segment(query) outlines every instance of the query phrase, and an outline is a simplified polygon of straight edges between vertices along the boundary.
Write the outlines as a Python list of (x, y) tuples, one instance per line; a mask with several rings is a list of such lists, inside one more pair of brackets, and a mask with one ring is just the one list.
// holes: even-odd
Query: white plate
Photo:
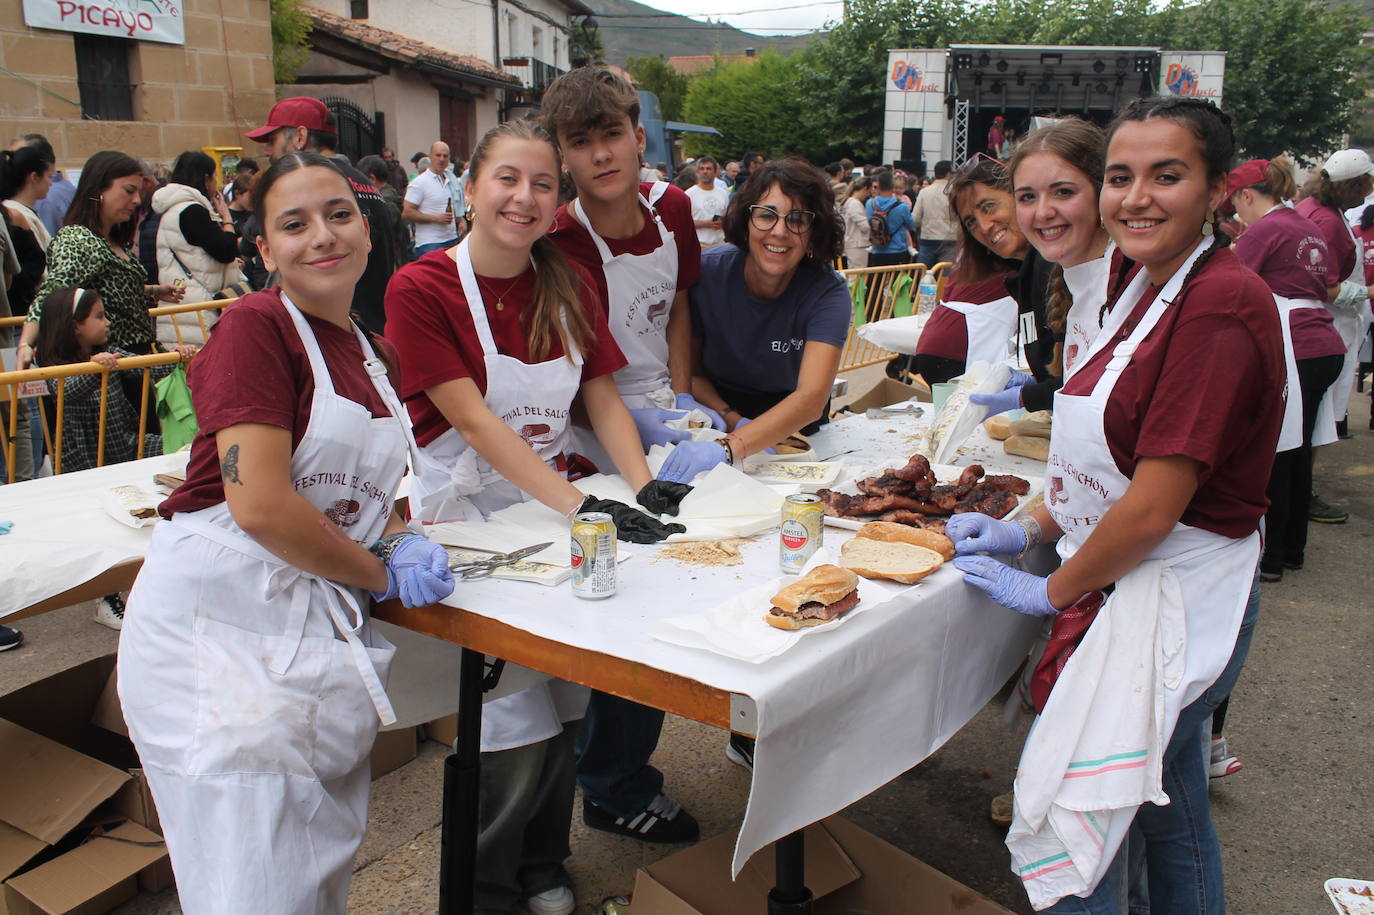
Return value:
[[(985, 472), (985, 476), (1007, 474), (1017, 476), (1027, 481), (1030, 487), (1028, 494), (1017, 497), (1017, 506), (1001, 520), (1010, 520), (1016, 517), (1028, 503), (1034, 502), (1043, 488), (1043, 478), (1027, 475), (1017, 471), (1000, 469), (983, 465)], [(931, 464), (938, 483), (951, 483), (956, 481), (965, 468), (951, 465)], [(849, 530), (858, 530), (865, 524), (878, 518), (857, 519), (843, 518), (826, 515), (823, 520), (826, 525)], [(854, 480), (877, 476), (888, 468), (879, 468), (859, 474), (839, 486), (830, 487), (833, 491), (846, 494), (858, 494), (859, 490)]]
[(1336, 910), (1343, 915), (1374, 915), (1374, 882), (1350, 878), (1331, 878), (1325, 881), (1324, 887)]

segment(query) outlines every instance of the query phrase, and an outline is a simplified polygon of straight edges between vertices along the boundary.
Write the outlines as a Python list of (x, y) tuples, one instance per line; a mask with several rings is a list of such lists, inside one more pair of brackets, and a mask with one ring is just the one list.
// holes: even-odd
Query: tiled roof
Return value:
[(475, 57), (448, 52), (400, 34), (371, 26), (362, 21), (345, 18), (316, 8), (305, 6), (305, 10), (310, 16), (315, 29), (403, 64), (428, 64), (500, 82), (508, 83), (515, 87), (520, 85), (519, 78)]

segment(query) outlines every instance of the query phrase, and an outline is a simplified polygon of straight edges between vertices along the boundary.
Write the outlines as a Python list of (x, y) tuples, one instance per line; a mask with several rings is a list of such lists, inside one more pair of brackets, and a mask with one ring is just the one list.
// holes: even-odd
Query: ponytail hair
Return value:
[(40, 307), (39, 325), (35, 350), (38, 364), (45, 367), (81, 362), (85, 358), (76, 339), (76, 325), (87, 319), (102, 298), (96, 290), (73, 287), (58, 287), (45, 297)]
[(34, 146), (22, 146), (14, 150), (6, 150), (0, 153), (0, 200), (12, 199), (27, 183), (29, 175), (34, 174), (41, 176), (47, 173), (55, 164), (53, 159)]
[[(585, 352), (594, 342), (593, 330), (581, 306), (583, 282), (551, 239), (546, 235), (536, 240), (531, 249), (531, 256), (536, 272), (531, 302), (522, 317), (531, 359), (539, 362), (547, 357), (555, 337), (561, 340), (566, 357), (571, 361), (574, 347)], [(561, 171), (561, 156), (557, 145), (547, 131), (532, 120), (522, 119), (505, 122), (487, 131), (475, 147), (469, 166), (471, 182), (478, 180), (491, 147), (497, 141), (506, 138), (547, 143), (554, 157), (557, 171)]]

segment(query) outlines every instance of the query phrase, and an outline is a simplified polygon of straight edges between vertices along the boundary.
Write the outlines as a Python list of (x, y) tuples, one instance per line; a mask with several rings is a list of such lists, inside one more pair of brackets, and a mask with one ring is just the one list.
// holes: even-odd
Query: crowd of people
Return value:
[[(51, 145), (37, 134), (16, 139), (0, 174), (9, 309), (28, 316), (19, 336), (19, 366), (114, 361), (175, 346), (188, 365), (198, 425), (184, 483), (165, 501), (142, 572), (127, 600), (105, 598), (104, 622), (121, 625), (119, 696), (159, 811), (186, 912), (342, 911), (367, 812), (368, 753), (378, 726), (396, 720), (384, 687), (396, 650), (367, 623), (367, 598), (431, 604), (455, 589), (445, 551), (422, 534), (426, 524), (483, 518), (516, 502), (537, 501), (564, 515), (607, 511), (624, 541), (661, 542), (696, 477), (829, 422), (830, 395), (853, 314), (851, 291), (835, 265), (954, 264), (943, 300), (926, 321), (909, 368), (930, 385), (960, 376), (975, 362), (1025, 361), (1001, 392), (975, 396), (990, 412), (1052, 410), (1046, 506), (1012, 523), (964, 513), (948, 522), (964, 580), (1012, 611), (1053, 620), (1027, 692), (1037, 715), (1010, 800), (1011, 855), (1035, 906), (1052, 912), (1221, 911), (1220, 845), (1208, 811), (1207, 778), (1239, 769), (1221, 728), (1259, 613), (1260, 586), (1304, 568), (1307, 522), (1345, 520), (1312, 492), (1314, 448), (1348, 436), (1343, 417), (1369, 328), (1374, 259), (1363, 254), (1362, 233), (1374, 234), (1374, 165), (1360, 149), (1333, 154), (1300, 193), (1286, 160), (1237, 162), (1230, 119), (1206, 101), (1153, 96), (1130, 102), (1106, 129), (1069, 117), (1015, 138), (998, 122), (986, 151), (958, 165), (941, 160), (923, 183), (893, 170), (747, 154), (736, 163), (700, 156), (671, 183), (645, 165), (637, 95), (621, 76), (593, 66), (558, 77), (537, 115), (488, 130), (464, 164), (439, 140), (406, 171), (389, 148), (354, 165), (338, 154), (329, 109), (313, 98), (284, 98), (248, 137), (262, 146), (267, 168), (245, 158), (221, 188), (204, 153), (183, 152), (161, 184), (147, 164), (113, 150), (94, 153), (65, 193)], [(699, 827), (651, 764), (664, 713), (556, 679), (483, 704), (477, 911), (566, 915), (575, 907), (565, 864), (575, 785), (588, 827), (649, 842), (693, 842)], [(1061, 746), (1103, 752), (1138, 738), (1159, 779), (1090, 772), (1066, 790), (1052, 761)], [(88, 376), (66, 380), (65, 470), (88, 467), (100, 385)], [(169, 337), (147, 313), (153, 303), (231, 298), (206, 341)], [(111, 394), (105, 462), (135, 456), (139, 399)], [(637, 506), (585, 494), (571, 483), (599, 471), (619, 473), (635, 491)], [(1179, 669), (1157, 667), (1152, 632), (1166, 626), (1188, 649)], [(1052, 541), (1061, 563), (1044, 577), (1007, 560)], [(702, 442), (671, 423), (696, 410), (723, 437)], [(1063, 827), (1064, 810), (1091, 810), (1101, 828), (1091, 836)], [(726, 755), (752, 767), (753, 741), (732, 734)], [(22, 448), (10, 479), (33, 476), (35, 451)], [(408, 465), (410, 525), (393, 505)], [(656, 475), (645, 459), (653, 445), (674, 446)], [(20, 644), (18, 631), (0, 626), (0, 650)], [(1070, 864), (1041, 868), (1050, 848)]]

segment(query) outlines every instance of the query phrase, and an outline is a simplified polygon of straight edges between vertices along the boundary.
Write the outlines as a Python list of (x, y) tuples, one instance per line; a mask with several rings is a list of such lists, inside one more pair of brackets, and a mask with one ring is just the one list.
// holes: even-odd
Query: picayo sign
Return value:
[(183, 0), (22, 0), (26, 24), (32, 27), (176, 44), (185, 44)]

